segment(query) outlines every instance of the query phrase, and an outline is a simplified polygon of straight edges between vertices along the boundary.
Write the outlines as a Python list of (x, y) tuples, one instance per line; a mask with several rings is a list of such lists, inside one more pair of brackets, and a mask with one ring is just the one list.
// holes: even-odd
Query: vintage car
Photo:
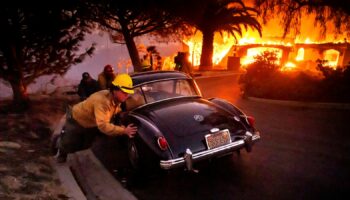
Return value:
[(137, 136), (132, 139), (128, 140), (127, 150), (131, 165), (136, 169), (144, 169), (157, 167), (166, 170), (183, 167), (189, 170), (193, 170), (193, 164), (196, 162), (224, 156), (245, 148), (247, 152), (251, 152), (253, 144), (260, 139), (260, 135), (254, 126), (254, 118), (246, 115), (234, 105), (225, 100), (217, 98), (206, 99), (202, 97), (201, 93), (194, 79), (186, 74), (176, 71), (151, 71), (132, 74), (131, 76), (133, 80), (135, 93), (129, 97), (123, 106), (126, 111), (120, 121), (124, 125), (131, 123), (135, 124), (138, 128)]

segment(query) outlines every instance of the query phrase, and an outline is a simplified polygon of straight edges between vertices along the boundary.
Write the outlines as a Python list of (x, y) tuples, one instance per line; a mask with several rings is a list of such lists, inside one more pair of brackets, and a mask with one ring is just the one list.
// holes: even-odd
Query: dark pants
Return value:
[(85, 128), (79, 125), (74, 119), (67, 117), (66, 123), (63, 128), (61, 134), (59, 138), (58, 148), (63, 152), (66, 153), (71, 153), (82, 150), (90, 148), (97, 134), (99, 134), (99, 130), (95, 127), (96, 128)]

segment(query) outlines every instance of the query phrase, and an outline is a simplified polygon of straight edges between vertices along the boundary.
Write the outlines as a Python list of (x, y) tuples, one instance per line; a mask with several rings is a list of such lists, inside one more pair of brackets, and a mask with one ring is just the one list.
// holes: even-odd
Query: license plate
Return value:
[(213, 149), (227, 144), (231, 143), (231, 139), (230, 134), (228, 130), (222, 130), (222, 131), (215, 133), (205, 135), (205, 138), (208, 149)]

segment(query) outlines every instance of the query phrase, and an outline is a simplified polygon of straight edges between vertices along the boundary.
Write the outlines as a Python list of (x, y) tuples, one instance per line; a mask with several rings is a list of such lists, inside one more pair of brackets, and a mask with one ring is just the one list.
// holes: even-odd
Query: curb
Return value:
[(82, 190), (85, 194), (87, 199), (95, 200), (136, 200), (137, 198), (130, 192), (122, 186), (120, 182), (116, 180), (102, 164), (95, 156), (89, 148), (88, 150), (80, 151), (73, 154), (69, 155), (68, 162), (70, 165), (73, 173)]
[(121, 183), (114, 178), (93, 154), (90, 149), (81, 151), (68, 155), (67, 163), (56, 163), (54, 159), (51, 160), (51, 163), (56, 171), (61, 182), (61, 184), (67, 195), (69, 199), (78, 200), (137, 200), (137, 198), (129, 191), (122, 186)]
[(260, 98), (252, 97), (246, 97), (247, 100), (258, 102), (275, 104), (280, 105), (286, 105), (300, 107), (316, 108), (329, 109), (349, 110), (350, 110), (350, 104), (344, 103), (329, 103), (309, 102), (292, 101), (286, 100), (277, 100)]
[[(57, 163), (54, 157), (52, 160), (51, 158), (51, 164), (56, 171), (60, 180), (61, 184), (61, 185), (67, 193), (67, 195), (70, 199), (77, 200), (85, 200), (87, 199), (76, 180), (72, 172), (68, 162), (64, 163)], [(53, 126), (53, 130), (52, 139), (55, 135), (59, 135), (65, 123), (66, 119), (66, 115), (64, 114), (54, 128)], [(71, 156), (69, 155), (68, 159)]]
[[(115, 179), (89, 149), (87, 150), (81, 151), (74, 153), (68, 155), (67, 163), (56, 163), (55, 158), (51, 159), (51, 164), (56, 171), (61, 182), (61, 185), (66, 192), (66, 194), (70, 199), (77, 200), (115, 200), (136, 200), (137, 198), (130, 192), (123, 187), (119, 181)], [(53, 135), (59, 134), (65, 122), (65, 114), (63, 116), (54, 128)]]
[(72, 172), (70, 168), (67, 163), (58, 164), (54, 159), (51, 159), (51, 163), (54, 168), (56, 171), (60, 180), (62, 186), (66, 192), (66, 195), (70, 198), (68, 199), (79, 200), (85, 200), (87, 199), (85, 195), (82, 191), (80, 187), (76, 181)]

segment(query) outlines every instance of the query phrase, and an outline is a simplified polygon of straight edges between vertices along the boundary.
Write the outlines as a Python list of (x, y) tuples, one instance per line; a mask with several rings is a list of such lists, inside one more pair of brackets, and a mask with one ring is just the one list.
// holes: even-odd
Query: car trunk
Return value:
[(174, 157), (182, 156), (186, 149), (189, 148), (194, 153), (208, 149), (207, 148), (205, 140), (205, 135), (210, 133), (211, 129), (216, 128), (221, 130), (225, 129), (229, 129), (232, 135), (244, 133), (246, 129), (242, 123), (227, 112), (216, 106), (211, 102), (201, 99), (190, 100), (186, 99), (177, 99), (152, 105), (141, 111), (143, 115), (144, 115), (156, 124), (167, 140)]

